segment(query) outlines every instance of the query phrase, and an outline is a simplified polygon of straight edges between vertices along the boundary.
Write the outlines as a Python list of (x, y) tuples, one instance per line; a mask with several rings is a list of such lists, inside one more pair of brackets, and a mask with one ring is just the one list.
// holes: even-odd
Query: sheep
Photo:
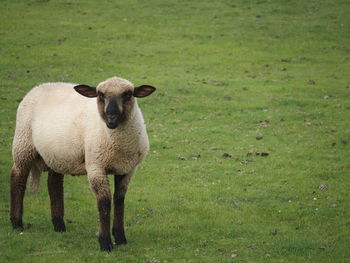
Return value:
[(147, 85), (135, 87), (127, 80), (117, 77), (113, 77), (102, 82), (96, 87), (66, 83), (45, 83), (33, 88), (24, 98), (18, 107), (15, 132), (12, 148), (13, 166), (11, 172), (11, 199), (10, 218), (13, 228), (23, 230), (23, 201), (28, 175), (32, 177), (31, 183), (33, 188), (38, 188), (40, 174), (44, 171), (48, 171), (48, 189), (51, 205), (51, 215), (54, 232), (66, 232), (64, 220), (63, 180), (64, 174), (79, 175), (87, 174), (90, 187), (96, 197), (100, 223), (98, 242), (102, 251), (111, 251), (113, 247), (110, 231), (111, 196), (107, 174), (114, 174), (115, 183), (114, 202), (114, 217), (112, 231), (116, 245), (127, 244), (124, 228), (124, 201), (130, 180), (134, 174), (138, 165), (145, 157), (149, 150), (149, 143), (144, 120), (136, 99), (146, 97), (155, 91), (154, 87)]

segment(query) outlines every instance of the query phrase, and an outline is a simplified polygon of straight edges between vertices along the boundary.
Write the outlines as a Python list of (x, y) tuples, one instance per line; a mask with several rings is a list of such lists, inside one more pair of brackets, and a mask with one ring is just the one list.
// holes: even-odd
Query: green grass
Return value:
[[(296, 1), (251, 0), (187, 1), (140, 1), (2, 0), (0, 12), (0, 256), (0, 262), (142, 262), (146, 263), (191, 262), (350, 262), (350, 164), (349, 160), (350, 134), (350, 3), (346, 0)], [(94, 85), (114, 75), (126, 78), (137, 84), (151, 84), (159, 89), (149, 98), (139, 101), (147, 123), (152, 150), (131, 183), (126, 202), (126, 230), (128, 245), (116, 248), (112, 253), (100, 253), (97, 241), (98, 218), (95, 199), (84, 176), (65, 178), (65, 197), (67, 233), (53, 233), (46, 184), (46, 175), (42, 176), (40, 192), (36, 195), (26, 194), (24, 220), (26, 228), (23, 234), (11, 229), (9, 218), (9, 172), (11, 168), (11, 146), (18, 103), (30, 88), (42, 82), (64, 81)], [(256, 152), (270, 153), (267, 157), (258, 156)], [(323, 191), (318, 187), (322, 184), (328, 186)], [(224, 153), (230, 154), (231, 158), (223, 158)], [(255, 136), (264, 136), (258, 141)]]

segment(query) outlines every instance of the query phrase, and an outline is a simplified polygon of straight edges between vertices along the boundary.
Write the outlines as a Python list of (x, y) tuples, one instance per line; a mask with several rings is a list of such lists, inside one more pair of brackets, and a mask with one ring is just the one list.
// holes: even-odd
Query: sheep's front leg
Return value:
[(65, 232), (66, 230), (65, 224), (63, 219), (64, 215), (64, 205), (63, 186), (63, 182), (64, 176), (55, 172), (51, 170), (49, 170), (48, 175), (48, 188), (51, 204), (51, 212), (52, 222), (54, 227), (54, 231), (59, 232)]
[(111, 200), (111, 196), (107, 176), (103, 174), (98, 175), (94, 174), (92, 175), (88, 175), (90, 185), (92, 189), (96, 196), (99, 215), (100, 227), (99, 232), (99, 236), (98, 241), (99, 239), (100, 249), (103, 251), (111, 251), (113, 248), (113, 244), (111, 240), (110, 229), (110, 220)]
[(120, 245), (128, 243), (127, 242), (125, 235), (124, 226), (124, 201), (127, 190), (127, 187), (130, 180), (131, 175), (115, 175), (115, 186), (114, 199), (114, 218), (112, 232), (115, 239), (115, 240), (116, 245)]

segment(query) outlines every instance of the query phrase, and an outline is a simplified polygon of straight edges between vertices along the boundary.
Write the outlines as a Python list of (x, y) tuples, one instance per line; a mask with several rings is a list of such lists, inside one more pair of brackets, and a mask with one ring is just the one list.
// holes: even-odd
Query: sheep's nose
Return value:
[(116, 115), (107, 115), (106, 118), (107, 116), (107, 121), (110, 122), (115, 122), (117, 120), (118, 116)]

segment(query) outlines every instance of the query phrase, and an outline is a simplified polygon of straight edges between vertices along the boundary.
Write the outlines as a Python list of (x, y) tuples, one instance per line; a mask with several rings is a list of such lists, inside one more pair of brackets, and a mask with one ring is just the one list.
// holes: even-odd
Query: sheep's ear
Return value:
[(97, 97), (96, 87), (91, 87), (87, 85), (78, 85), (74, 87), (75, 91), (76, 91), (80, 94), (86, 97), (92, 98)]
[(156, 89), (155, 87), (148, 85), (142, 85), (134, 88), (133, 96), (139, 98), (147, 97), (148, 96), (153, 93)]

